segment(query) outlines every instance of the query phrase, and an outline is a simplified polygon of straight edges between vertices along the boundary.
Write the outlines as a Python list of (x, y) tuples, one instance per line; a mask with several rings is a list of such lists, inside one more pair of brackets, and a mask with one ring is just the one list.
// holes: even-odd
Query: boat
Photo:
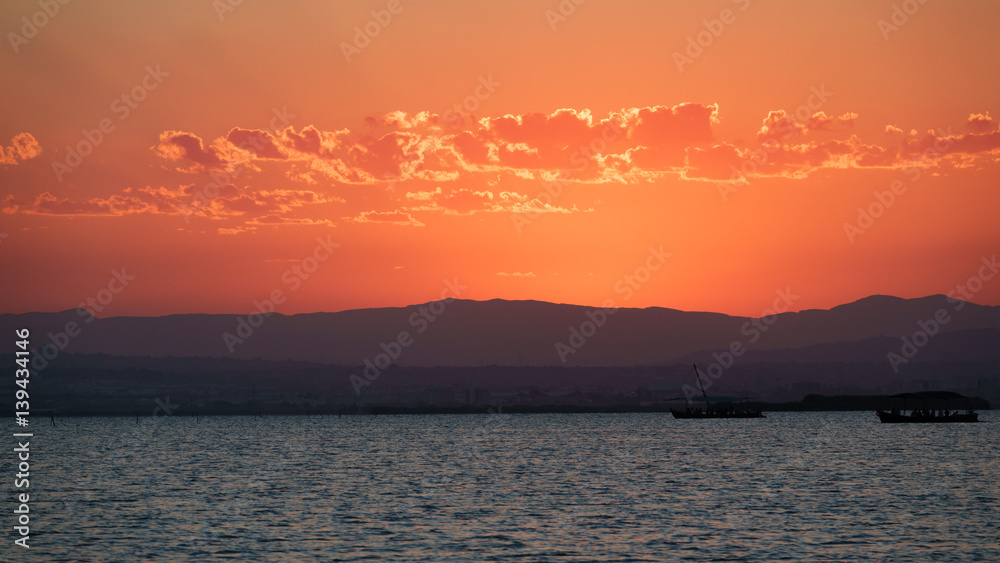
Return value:
[[(711, 419), (734, 418), (764, 418), (764, 415), (760, 409), (748, 409), (738, 406), (747, 399), (743, 397), (711, 397), (706, 394), (697, 365), (693, 364), (698, 385), (703, 397), (685, 397), (689, 404), (685, 410), (669, 409), (675, 419)], [(693, 402), (705, 403), (705, 408), (693, 408), (689, 405)], [(682, 398), (669, 399), (678, 400)]]
[[(889, 411), (881, 410), (875, 411), (881, 423), (970, 423), (979, 422), (978, 413), (967, 407), (965, 412), (953, 411), (947, 408), (949, 401), (966, 398), (956, 392), (933, 392), (905, 393), (890, 396), (894, 399), (903, 399), (903, 409), (895, 407)], [(921, 407), (913, 409), (907, 414), (906, 403), (913, 400), (921, 402)], [(938, 409), (928, 408), (928, 401), (937, 402)], [(935, 406), (932, 402), (931, 407)]]

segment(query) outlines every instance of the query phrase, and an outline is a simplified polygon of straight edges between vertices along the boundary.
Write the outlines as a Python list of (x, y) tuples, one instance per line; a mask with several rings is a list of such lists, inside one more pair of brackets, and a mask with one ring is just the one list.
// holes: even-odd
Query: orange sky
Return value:
[[(463, 299), (533, 299), (590, 305), (657, 306), (759, 316), (782, 289), (800, 296), (792, 309), (826, 308), (876, 293), (918, 298), (968, 285), (966, 299), (1000, 306), (1000, 280), (983, 264), (1000, 251), (997, 106), (1000, 4), (993, 2), (790, 1), (630, 2), (504, 1), (241, 2), (202, 1), (69, 3), (50, 16), (32, 1), (5, 2), (0, 10), (4, 34), (0, 177), (0, 312), (57, 311), (103, 295), (100, 316), (247, 312), (277, 289), (287, 297), (277, 310), (292, 313), (420, 303), (440, 297), (447, 279), (460, 281)], [(859, 219), (859, 207), (879, 216)], [(124, 269), (129, 285), (113, 280)]]

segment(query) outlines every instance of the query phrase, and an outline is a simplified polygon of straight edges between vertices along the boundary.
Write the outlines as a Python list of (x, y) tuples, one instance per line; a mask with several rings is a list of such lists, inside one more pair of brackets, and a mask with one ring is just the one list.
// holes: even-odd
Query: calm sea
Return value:
[(155, 419), (63, 418), (53, 427), (36, 418), (31, 446), (31, 550), (13, 546), (13, 455), (9, 447), (1, 460), (6, 487), (2, 559), (6, 561), (470, 561), (1000, 561), (1000, 466), (997, 415), (986, 411), (981, 424), (929, 425), (881, 425), (873, 413), (771, 413), (759, 420), (673, 420), (669, 414), (636, 414), (290, 417), (160, 417)]

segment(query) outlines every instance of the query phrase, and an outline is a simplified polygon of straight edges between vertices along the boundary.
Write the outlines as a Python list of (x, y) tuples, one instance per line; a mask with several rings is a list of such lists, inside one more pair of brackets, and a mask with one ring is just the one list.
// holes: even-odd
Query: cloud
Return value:
[(11, 139), (11, 145), (4, 147), (0, 145), (0, 165), (9, 166), (16, 165), (22, 161), (34, 158), (41, 154), (42, 150), (37, 140), (29, 133), (24, 132), (16, 135)]
[(780, 142), (799, 138), (805, 134), (806, 126), (790, 116), (783, 110), (775, 110), (769, 112), (757, 134), (758, 141), (762, 142), (770, 140)]
[(29, 200), (18, 200), (11, 194), (3, 201), (3, 212), (9, 214), (18, 213), (34, 215), (69, 216), (121, 216), (137, 214), (172, 215), (217, 220), (238, 220), (245, 225), (272, 226), (299, 225), (334, 225), (329, 219), (304, 217), (295, 215), (300, 209), (318, 205), (344, 203), (341, 198), (309, 190), (289, 190), (285, 189), (253, 191), (230, 184), (218, 189), (216, 196), (209, 200), (197, 197), (196, 186), (190, 185), (172, 189), (161, 187), (126, 188), (119, 193), (110, 196), (78, 200), (56, 197), (47, 191)]
[(443, 191), (441, 187), (437, 187), (434, 191), (429, 191), (409, 192), (404, 195), (406, 199), (414, 201), (432, 201), (438, 196), (442, 195)]
[(722, 143), (706, 149), (692, 148), (687, 150), (687, 166), (685, 170), (685, 177), (692, 178), (721, 179), (729, 179), (735, 171), (739, 171), (746, 157), (742, 154), (736, 146), (726, 143)]
[(269, 132), (258, 130), (249, 130), (238, 128), (233, 128), (227, 135), (226, 140), (234, 146), (253, 152), (258, 158), (280, 160), (284, 160), (288, 158), (275, 144), (273, 136)]
[(313, 226), (320, 225), (333, 227), (336, 226), (334, 222), (328, 219), (297, 218), (284, 216), (273, 214), (261, 216), (247, 222), (246, 225), (255, 226), (287, 226), (291, 225), (298, 226)]
[(469, 189), (456, 189), (445, 195), (439, 198), (438, 202), (448, 210), (457, 213), (472, 213), (484, 211), (496, 210), (492, 204), (494, 197), (493, 193), (489, 191), (481, 191)]
[(718, 122), (718, 106), (687, 103), (669, 107), (626, 108), (597, 118), (588, 110), (562, 108), (549, 113), (534, 112), (473, 120), (459, 132), (443, 132), (437, 115), (427, 112), (412, 114), (398, 111), (365, 119), (371, 130), (358, 132), (346, 130), (324, 131), (310, 124), (297, 132), (292, 126), (276, 133), (236, 127), (210, 143), (191, 132), (163, 131), (155, 151), (163, 158), (180, 163), (182, 171), (191, 172), (230, 165), (238, 161), (254, 171), (281, 161), (295, 165), (297, 170), (285, 170), (286, 177), (313, 184), (321, 175), (334, 183), (372, 185), (395, 181), (422, 180), (436, 182), (455, 182), (466, 176), (503, 171), (525, 178), (536, 178), (539, 172), (564, 171), (575, 178), (594, 182), (621, 181), (628, 176), (622, 165), (664, 171), (683, 166), (686, 147), (710, 145), (713, 124)]
[(929, 130), (921, 136), (914, 131), (904, 139), (900, 152), (901, 156), (909, 159), (918, 158), (932, 163), (951, 154), (959, 153), (970, 154), (976, 154), (989, 153), (1000, 149), (1000, 131), (980, 133), (953, 134), (950, 128), (937, 131)]
[(804, 124), (806, 131), (833, 131), (844, 130), (852, 128), (859, 116), (855, 113), (846, 113), (839, 116), (827, 116), (823, 111), (814, 113)]
[(422, 227), (426, 225), (417, 220), (408, 212), (403, 211), (397, 210), (385, 212), (374, 211), (368, 211), (362, 212), (351, 220), (355, 222), (360, 223), (376, 223)]
[(503, 143), (524, 144), (546, 150), (550, 148), (558, 148), (565, 145), (578, 145), (587, 142), (593, 135), (594, 122), (589, 110), (564, 109), (548, 114), (534, 112), (518, 115), (509, 114), (495, 118), (488, 118), (484, 120), (485, 129), (497, 140)]
[(410, 192), (405, 195), (405, 199), (413, 204), (403, 209), (409, 212), (436, 212), (448, 215), (470, 215), (478, 213), (517, 213), (521, 214), (556, 213), (567, 214), (582, 211), (574, 207), (570, 209), (553, 205), (532, 197), (512, 191), (502, 191), (495, 193), (489, 190), (476, 190), (464, 188), (443, 189), (439, 187), (432, 191)]
[(902, 138), (906, 136), (906, 132), (902, 130), (902, 129), (892, 125), (886, 125), (885, 130), (885, 134), (890, 137), (897, 138)]
[[(333, 227), (344, 222), (418, 227), (449, 217), (491, 214), (570, 216), (593, 211), (608, 190), (641, 185), (677, 186), (661, 180), (746, 181), (766, 177), (801, 179), (822, 170), (833, 175), (837, 169), (935, 167), (944, 175), (953, 167), (977, 165), (1000, 158), (1000, 132), (988, 113), (974, 113), (952, 130), (917, 132), (885, 124), (885, 134), (867, 138), (872, 124), (855, 129), (861, 118), (852, 112), (829, 115), (818, 110), (802, 121), (782, 110), (770, 111), (742, 137), (716, 138), (720, 112), (716, 104), (684, 104), (626, 108), (601, 114), (570, 108), (469, 119), (457, 128), (444, 128), (435, 113), (398, 111), (371, 117), (356, 131), (307, 125), (274, 130), (224, 127), (213, 136), (178, 130), (163, 130), (152, 149), (170, 180), (159, 186), (112, 187), (106, 191), (49, 192), (25, 182), (18, 195), (0, 196), (2, 213), (60, 217), (121, 217), (137, 215), (182, 217), (202, 229), (232, 235), (297, 227)], [(42, 150), (34, 136), (20, 132), (0, 153), (0, 169), (38, 156)], [(34, 170), (34, 166), (3, 173), (13, 175)]]
[(588, 110), (559, 109), (550, 114), (530, 113), (517, 116), (511, 115), (481, 120), (482, 129), (473, 133), (461, 134), (455, 138), (455, 146), (462, 155), (473, 162), (497, 164), (504, 167), (529, 170), (538, 169), (571, 171), (576, 177), (596, 179), (601, 177), (601, 163), (609, 156), (623, 154), (630, 150), (643, 151), (643, 165), (652, 168), (666, 168), (682, 163), (684, 147), (709, 143), (712, 139), (711, 125), (717, 121), (718, 106), (685, 103), (673, 107), (659, 106), (640, 108), (627, 108), (598, 119)]
[(436, 211), (454, 215), (471, 214), (481, 212), (496, 211), (491, 204), (494, 197), (491, 191), (480, 191), (462, 188), (458, 189), (453, 188), (446, 191), (439, 187), (431, 192), (406, 193), (406, 199), (417, 204), (407, 208), (408, 211)]
[[(235, 127), (211, 141), (183, 131), (164, 131), (156, 152), (185, 172), (198, 172), (217, 166), (249, 171), (241, 181), (256, 185), (263, 176), (320, 191), (320, 187), (355, 186), (385, 186), (404, 196), (393, 196), (384, 208), (364, 212), (391, 215), (354, 215), (352, 221), (415, 224), (418, 220), (391, 214), (435, 212), (469, 215), (488, 211), (571, 213), (579, 210), (568, 204), (510, 199), (511, 186), (545, 177), (588, 184), (629, 184), (653, 182), (665, 177), (699, 180), (746, 179), (767, 176), (804, 178), (818, 170), (866, 167), (907, 168), (919, 159), (922, 166), (931, 166), (960, 153), (993, 160), (989, 153), (1000, 147), (1000, 136), (989, 114), (970, 114), (966, 134), (908, 132), (887, 124), (884, 137), (864, 141), (853, 132), (859, 116), (851, 111), (833, 115), (818, 110), (803, 121), (781, 109), (768, 112), (750, 141), (718, 140), (713, 127), (722, 120), (717, 104), (685, 103), (627, 108), (598, 115), (586, 109), (561, 108), (550, 112), (530, 112), (466, 120), (459, 129), (444, 129), (436, 113), (395, 111), (367, 118), (362, 130), (324, 130), (314, 125), (271, 131)], [(257, 189), (256, 196), (221, 195), (203, 210), (206, 215), (217, 218), (235, 214), (262, 216), (272, 212), (287, 217), (291, 203), (279, 209)], [(498, 196), (507, 191), (508, 200)]]
[(176, 161), (187, 161), (200, 166), (202, 169), (221, 168), (226, 164), (219, 155), (217, 150), (211, 147), (207, 148), (201, 138), (193, 134), (180, 131), (164, 131), (159, 138), (159, 143), (156, 147), (157, 154), (166, 159)]
[(966, 124), (967, 128), (971, 133), (980, 134), (992, 132), (996, 130), (997, 126), (987, 111), (985, 114), (970, 114)]
[(310, 125), (304, 127), (300, 133), (296, 133), (292, 127), (288, 127), (282, 131), (277, 140), (286, 153), (294, 152), (316, 156), (333, 155), (336, 151), (344, 146), (350, 134), (350, 130), (321, 131), (314, 126)]
[(649, 147), (661, 146), (686, 147), (711, 142), (713, 138), (711, 125), (718, 122), (718, 106), (689, 103), (684, 103), (671, 107), (659, 106), (627, 110), (629, 135), (638, 145)]
[(221, 235), (235, 235), (250, 232), (256, 231), (256, 227), (238, 227), (230, 228), (220, 227), (216, 229), (217, 233)]
[(468, 131), (463, 131), (455, 136), (452, 140), (452, 143), (458, 153), (464, 161), (473, 164), (483, 165), (490, 162), (490, 158), (491, 146), (487, 144), (484, 136), (477, 136)]
[(366, 124), (373, 128), (378, 128), (385, 127), (399, 129), (410, 129), (438, 123), (440, 119), (438, 115), (423, 111), (411, 116), (407, 112), (401, 111), (394, 111), (387, 114), (374, 116), (370, 116), (365, 119)]
[(138, 197), (133, 197), (114, 195), (108, 198), (94, 198), (78, 201), (67, 198), (59, 198), (48, 192), (43, 192), (30, 201), (16, 201), (11, 194), (4, 200), (3, 212), (8, 214), (17, 213), (40, 215), (73, 216), (121, 216), (150, 211), (151, 205)]
[(889, 167), (894, 165), (898, 159), (898, 155), (896, 151), (885, 148), (875, 145), (868, 145), (858, 141), (854, 143), (853, 154), (853, 163), (858, 166), (863, 167)]
[(663, 153), (672, 148), (672, 159), (677, 162), (683, 155), (679, 148), (690, 143), (698, 143), (711, 139), (711, 125), (717, 114), (717, 106), (703, 106), (696, 104), (682, 104), (675, 107), (629, 108), (598, 118), (589, 111), (564, 108), (548, 113), (532, 112), (516, 115), (510, 114), (473, 121), (463, 130), (453, 135), (442, 136), (441, 149), (447, 149), (464, 164), (464, 171), (475, 171), (504, 169), (514, 171), (524, 176), (533, 176), (532, 170), (565, 170), (581, 176), (600, 177), (597, 161), (610, 155), (621, 154), (641, 144), (647, 150)]
[(847, 131), (852, 128), (859, 116), (855, 113), (845, 113), (839, 116), (829, 116), (823, 111), (816, 112), (803, 122), (784, 110), (773, 110), (768, 113), (757, 133), (757, 140), (762, 143), (770, 142), (777, 143), (799, 142), (810, 133)]
[(251, 224), (262, 224), (253, 222), (264, 216), (280, 216), (283, 221), (271, 221), (272, 224), (301, 224), (300, 218), (294, 218), (291, 214), (299, 208), (321, 204), (344, 203), (344, 199), (310, 190), (291, 190), (283, 189), (254, 191), (229, 185), (220, 190), (219, 194), (206, 202), (203, 198), (193, 197), (184, 203), (186, 214), (213, 219), (232, 217), (243, 217)]
[(943, 137), (939, 139), (934, 139), (936, 144), (939, 140), (950, 147), (946, 150), (949, 152), (973, 154), (990, 152), (1000, 149), (1000, 131), (995, 131), (990, 133), (984, 133), (980, 134), (972, 133), (954, 136)]
[[(570, 208), (561, 207), (547, 202), (544, 202), (537, 198), (533, 199), (516, 200), (513, 196), (509, 196), (506, 198), (501, 197), (502, 202), (498, 204), (495, 209), (524, 215), (533, 216), (546, 213), (567, 214), (582, 211), (574, 207)], [(501, 196), (509, 193), (505, 192)]]

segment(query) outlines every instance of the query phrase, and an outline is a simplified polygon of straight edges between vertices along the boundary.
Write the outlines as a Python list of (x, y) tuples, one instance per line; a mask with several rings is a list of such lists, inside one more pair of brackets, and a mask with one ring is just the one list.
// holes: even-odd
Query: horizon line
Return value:
[[(289, 317), (301, 315), (326, 314), (335, 314), (362, 311), (389, 309), (405, 309), (442, 301), (454, 301), (480, 303), (499, 301), (514, 303), (534, 303), (591, 309), (604, 309), (599, 305), (592, 305), (547, 301), (536, 299), (510, 299), (495, 297), (487, 299), (455, 298), (440, 299), (404, 305), (394, 305), (354, 308), (331, 311), (314, 311), (290, 313), (275, 311), (268, 313)], [(149, 315), (127, 314), (102, 317), (83, 308), (78, 307), (56, 311), (2, 312), (0, 315), (28, 315), (39, 314), (54, 315), (78, 312), (82, 309), (91, 317), (101, 320), (116, 318), (160, 318), (174, 316), (191, 316), (195, 315), (218, 316), (240, 316), (256, 313), (260, 311), (240, 312), (181, 312)], [(871, 298), (887, 298), (905, 301), (910, 301), (941, 297), (958, 302), (960, 301), (982, 307), (995, 307), (1000, 305), (991, 305), (950, 297), (944, 294), (939, 293), (915, 297), (902, 297), (886, 294), (872, 294), (825, 308), (816, 308), (790, 309), (776, 313), (780, 315), (813, 311), (828, 311), (842, 306), (849, 305)], [(614, 306), (608, 309), (621, 310), (637, 310), (664, 309), (687, 313), (714, 314), (737, 318), (763, 318), (769, 314), (758, 317), (707, 310), (688, 310), (659, 305), (652, 305), (645, 307)]]

